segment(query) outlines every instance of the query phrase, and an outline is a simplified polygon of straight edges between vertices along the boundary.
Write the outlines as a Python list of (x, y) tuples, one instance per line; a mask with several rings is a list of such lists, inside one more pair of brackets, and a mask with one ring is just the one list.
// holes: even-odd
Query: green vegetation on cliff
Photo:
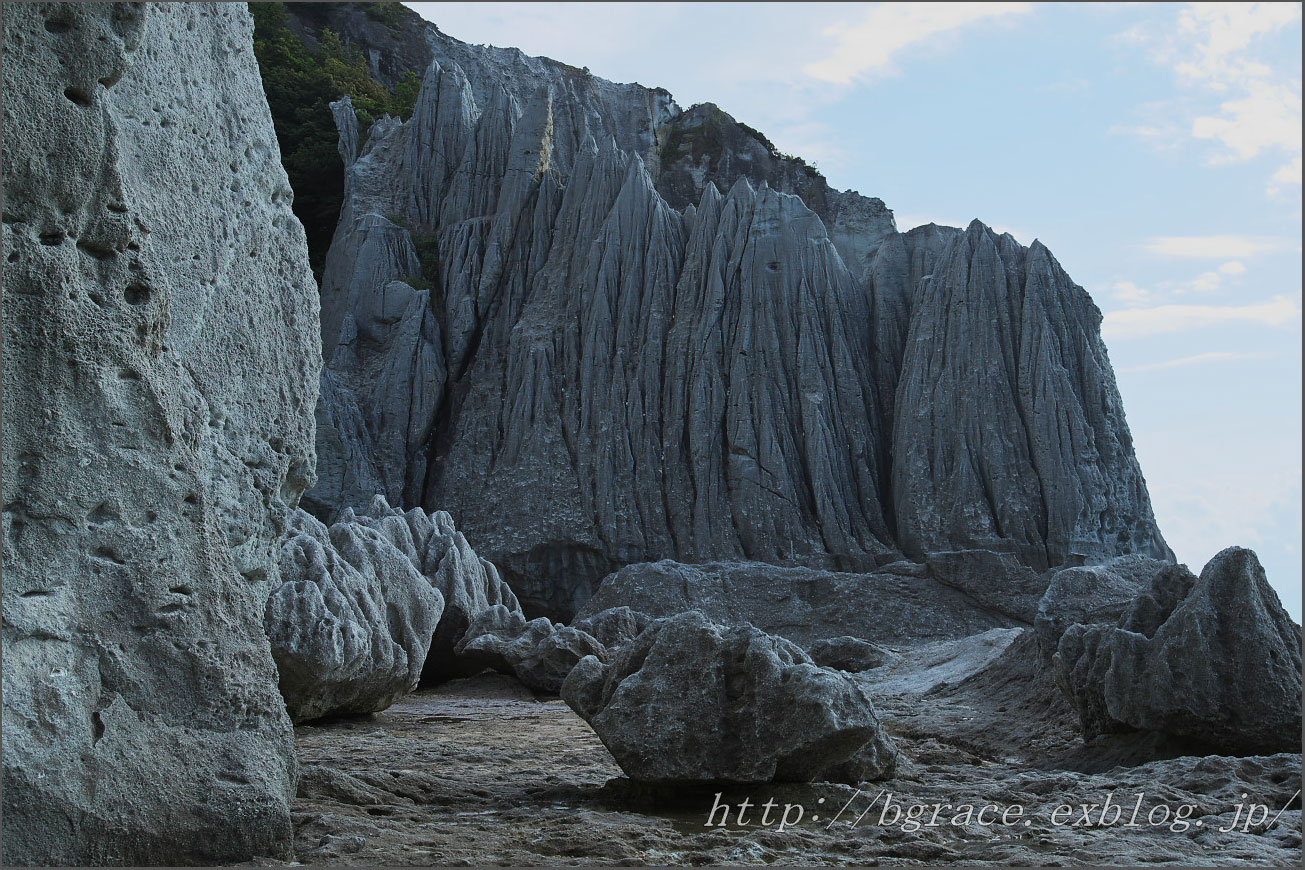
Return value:
[(360, 49), (344, 42), (333, 30), (324, 29), (312, 45), (292, 30), (284, 3), (249, 3), (255, 24), (254, 47), (280, 147), (282, 160), (295, 194), (294, 211), (305, 227), (311, 263), (319, 279), (340, 209), (343, 190), (343, 170), (337, 150), (337, 135), (328, 103), (350, 95), (360, 122), (360, 136), (364, 141), (371, 124), (386, 113), (406, 119), (410, 115), (421, 84), (416, 74), (409, 71), (392, 90), (372, 76)]

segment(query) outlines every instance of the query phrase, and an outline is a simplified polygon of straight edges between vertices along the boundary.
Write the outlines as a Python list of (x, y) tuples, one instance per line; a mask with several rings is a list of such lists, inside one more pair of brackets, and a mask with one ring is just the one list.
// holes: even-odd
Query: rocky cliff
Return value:
[(394, 503), (446, 508), (531, 607), (564, 615), (583, 601), (598, 578), (623, 564), (666, 557), (689, 561), (741, 559), (865, 571), (904, 554), (975, 548), (1011, 553), (1035, 568), (1132, 552), (1171, 557), (1156, 527), (1099, 330), (1101, 314), (1040, 242), (1026, 248), (976, 222), (966, 229), (926, 226), (901, 235), (881, 201), (829, 189), (822, 178), (710, 104), (682, 111), (664, 90), (607, 82), (576, 68), (509, 49), (467, 45), (426, 27), (432, 58), (411, 120), (381, 120), (363, 140), (348, 99), (334, 105), (346, 178), (345, 200), (321, 285), (325, 368), (319, 418), (320, 481), (308, 504), (324, 516), (383, 492)]
[(3, 686), (4, 864), (222, 864), (261, 855), (289, 858), (295, 770), (293, 739), (262, 621), (263, 604), (278, 575), (278, 556), (287, 510), (314, 479), (313, 417), (320, 357), (317, 295), (251, 48), (251, 21), (243, 4), (23, 4), (4, 6), (4, 180)]

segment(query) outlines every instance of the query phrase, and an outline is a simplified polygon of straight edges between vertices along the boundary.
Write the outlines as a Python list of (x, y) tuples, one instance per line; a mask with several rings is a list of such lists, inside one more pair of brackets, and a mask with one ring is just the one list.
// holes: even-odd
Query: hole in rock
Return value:
[(116, 519), (116, 514), (110, 507), (108, 503), (101, 503), (87, 515), (87, 522), (94, 524), (104, 524)]
[(56, 246), (61, 245), (66, 236), (65, 232), (61, 229), (56, 229), (41, 233), (39, 236), (40, 243), (47, 246)]
[(126, 564), (112, 548), (106, 546), (102, 546), (95, 549), (92, 554), (96, 557), (107, 560), (119, 565)]
[(80, 88), (70, 86), (64, 90), (65, 97), (76, 104), (85, 107), (92, 105), (93, 101), (91, 95), (84, 90)]
[(68, 32), (72, 28), (72, 24), (70, 20), (62, 18), (49, 18), (44, 23), (45, 29), (49, 32), (59, 34)]
[(116, 251), (106, 243), (89, 240), (81, 240), (76, 243), (78, 249), (96, 259), (103, 260), (108, 259), (116, 255)]
[(126, 289), (124, 295), (127, 302), (132, 305), (141, 305), (148, 302), (151, 295), (151, 288), (144, 284), (138, 282), (129, 285)]

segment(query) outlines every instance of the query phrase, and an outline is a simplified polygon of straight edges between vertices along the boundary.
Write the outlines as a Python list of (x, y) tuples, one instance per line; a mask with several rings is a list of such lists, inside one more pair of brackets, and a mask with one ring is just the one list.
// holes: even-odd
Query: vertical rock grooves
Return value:
[(265, 597), (278, 578), (277, 557), (287, 509), (312, 482), (316, 378), (320, 357), (314, 284), (251, 49), (251, 20), (243, 4), (32, 4), (4, 8), (4, 226), (3, 690), (4, 864), (225, 864), (259, 855), (289, 858), (295, 769), (293, 737), (261, 619)]
[(412, 119), (377, 121), (362, 146), (347, 98), (335, 107), (347, 169), (345, 202), (323, 280), (324, 399), (319, 414), (320, 483), (307, 501), (321, 516), (367, 504), (378, 490), (397, 503), (449, 509), (478, 548), (499, 565), (528, 608), (566, 616), (607, 571), (634, 561), (739, 559), (865, 571), (895, 556), (973, 547), (1009, 552), (1036, 567), (1134, 552), (1167, 557), (1133, 452), (1092, 302), (1038, 242), (1028, 249), (976, 222), (965, 230), (929, 225), (900, 235), (881, 201), (829, 189), (818, 175), (778, 156), (764, 138), (708, 104), (682, 113), (665, 91), (613, 84), (557, 62), (458, 42), (429, 27), (425, 35), (433, 54)]

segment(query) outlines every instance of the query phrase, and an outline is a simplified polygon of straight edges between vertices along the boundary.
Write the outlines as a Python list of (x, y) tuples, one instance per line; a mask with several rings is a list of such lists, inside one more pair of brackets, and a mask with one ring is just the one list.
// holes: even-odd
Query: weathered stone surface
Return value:
[[(363, 863), (402, 866), (427, 849), (445, 865), (484, 865), (490, 856), (506, 865), (690, 863), (705, 865), (936, 866), (1218, 866), (1295, 867), (1301, 864), (1300, 752), (1256, 757), (1182, 757), (1091, 773), (1042, 762), (1039, 741), (1053, 727), (1023, 719), (1024, 708), (989, 718), (1008, 698), (987, 704), (988, 688), (952, 700), (935, 694), (900, 699), (874, 694), (877, 714), (902, 754), (892, 781), (857, 788), (828, 782), (755, 785), (649, 786), (627, 780), (591, 729), (563, 703), (540, 703), (512, 678), (490, 674), (421, 691), (358, 728), (343, 724), (300, 728), (297, 742), (303, 765), (296, 807), (296, 859), (311, 866)], [(941, 804), (937, 825), (904, 833), (903, 818), (879, 824), (886, 793), (891, 791), (893, 807), (927, 806), (922, 822)], [(1012, 826), (975, 824), (974, 813), (987, 804), (1024, 810)], [(1074, 824), (1087, 804), (1095, 823), (1107, 799), (1125, 808), (1117, 824)], [(1249, 799), (1272, 808), (1264, 824), (1245, 824)], [(805, 808), (801, 823), (776, 830), (789, 803)], [(1136, 827), (1125, 828), (1139, 794), (1143, 800)], [(1021, 730), (993, 739), (995, 722)], [(1174, 825), (1175, 810), (1188, 806), (1186, 824)], [(1079, 743), (1070, 712), (1066, 741)], [(1022, 661), (1042, 667), (1035, 647)], [(777, 802), (763, 825), (763, 801)], [(744, 798), (750, 802), (741, 825), (738, 813)], [(1151, 812), (1166, 825), (1145, 824)]]
[(282, 585), (268, 599), (264, 621), (279, 674), (279, 686), (292, 719), (298, 722), (335, 714), (355, 714), (383, 710), (417, 686), (432, 638), (444, 609), (443, 596), (391, 542), (374, 529), (356, 522), (337, 522), (330, 529), (300, 509), (291, 516), (289, 533), (281, 554)]
[[(321, 481), (309, 504), (321, 516), (364, 504), (379, 490), (394, 504), (446, 507), (513, 584), (530, 612), (570, 618), (605, 575), (629, 563), (666, 558), (688, 561), (746, 560), (865, 572), (897, 557), (966, 549), (1007, 554), (1035, 570), (1134, 552), (1165, 558), (1099, 331), (1100, 313), (1039, 243), (1027, 249), (975, 221), (967, 230), (930, 226), (899, 235), (883, 203), (829, 187), (709, 103), (682, 112), (665, 91), (609, 83), (563, 64), (507, 49), (465, 45), (429, 28), (432, 62), (410, 121), (381, 120), (360, 147), (348, 103), (335, 106), (346, 170), (345, 202), (323, 280), (324, 399), (320, 418)], [(972, 592), (1023, 621), (1032, 621), (1041, 588)]]
[[(1040, 241), (1025, 249), (1009, 235), (999, 236), (976, 219), (961, 236), (932, 236), (943, 248), (934, 258), (931, 272), (910, 289), (909, 325), (896, 331), (905, 335), (892, 436), (892, 484), (898, 543), (908, 555), (955, 549), (986, 549), (1017, 554), (1022, 561), (1039, 569), (1062, 564), (1075, 555), (1095, 559), (1131, 552), (1173, 560), (1156, 526), (1099, 328), (1102, 316), (1084, 289), (1073, 283)], [(872, 283), (872, 295), (902, 296)]]
[(1047, 573), (1034, 571), (1011, 554), (979, 549), (928, 553), (925, 561), (928, 575), (945, 585), (966, 593), (977, 603), (1026, 624), (1033, 623), (1050, 578)]
[(1054, 574), (1040, 603), (1034, 624), (1037, 641), (1045, 658), (1049, 659), (1055, 652), (1061, 636), (1073, 624), (1116, 624), (1138, 597), (1146, 593), (1155, 577), (1162, 572), (1180, 570), (1171, 563), (1131, 554), (1099, 565), (1068, 568)]
[(585, 656), (593, 655), (605, 660), (606, 654), (604, 646), (590, 635), (574, 627), (555, 624), (543, 617), (526, 622), (520, 613), (497, 604), (478, 614), (455, 649), (456, 654), (472, 669), (490, 668), (516, 676), (523, 684), (537, 691), (557, 693), (570, 670)]
[(1181, 565), (1155, 574), (1146, 593), (1135, 600), (1116, 626), (1072, 625), (1062, 635), (1054, 659), (1057, 681), (1079, 713), (1085, 740), (1107, 733), (1139, 729), (1159, 732), (1188, 740), (1201, 749), (1236, 754), (1299, 750), (1301, 729), (1301, 631), (1285, 613), (1253, 551), (1232, 547), (1217, 554), (1197, 579)]
[(877, 720), (869, 695), (847, 674), (817, 667), (797, 645), (748, 626), (726, 627), (714, 624), (700, 612), (692, 611), (655, 622), (605, 664), (595, 657), (583, 658), (563, 683), (562, 695), (570, 707), (588, 721), (623, 770), (634, 780), (649, 782), (741, 782), (808, 781), (834, 777), (855, 782), (892, 776), (897, 755)]
[(668, 561), (630, 565), (606, 579), (577, 615), (581, 619), (622, 604), (659, 618), (697, 609), (716, 622), (733, 625), (747, 624), (805, 645), (820, 639), (849, 635), (884, 645), (961, 638), (993, 628), (1014, 626), (1020, 623), (925, 575), (924, 566), (901, 562), (871, 574), (853, 574), (752, 563), (713, 563), (689, 565)]
[(455, 528), (449, 514), (443, 510), (427, 514), (417, 508), (404, 512), (390, 508), (377, 498), (369, 516), (357, 517), (358, 521), (378, 529), (407, 556), (443, 595), (445, 608), (433, 638), (423, 674), (424, 678), (438, 680), (466, 674), (468, 669), (457, 661), (454, 650), (477, 614), (490, 607), (502, 606), (516, 613), (522, 612), (512, 588), (501, 579), (495, 566), (477, 555), (463, 534)]
[(900, 656), (879, 645), (850, 636), (840, 636), (816, 641), (807, 648), (807, 652), (817, 665), (850, 672), (861, 672), (881, 667), (899, 660)]
[(521, 610), (514, 592), (500, 577), (494, 565), (479, 557), (445, 511), (426, 512), (417, 508), (405, 511), (391, 507), (383, 495), (375, 495), (365, 513), (357, 513), (351, 508), (346, 509), (332, 528), (355, 528), (353, 533), (340, 532), (347, 541), (354, 534), (362, 535), (373, 551), (363, 558), (386, 560), (403, 559), (441, 595), (443, 606), (421, 672), (425, 680), (441, 680), (474, 672), (474, 668), (455, 656), (454, 649), (475, 617), (486, 609), (499, 605), (520, 616)]
[(863, 672), (858, 675), (869, 683), (874, 694), (921, 695), (943, 686), (958, 683), (986, 669), (1004, 654), (1009, 647), (1028, 629), (1017, 628), (995, 628), (962, 638), (914, 644), (899, 648), (895, 657), (883, 666)]
[(601, 611), (573, 621), (572, 626), (595, 638), (608, 649), (614, 649), (632, 640), (640, 634), (654, 618), (649, 615), (632, 609), (627, 606), (621, 606)]
[[(511, 674), (511, 664), (505, 652), (506, 646), (526, 633), (527, 621), (519, 611), (513, 611), (499, 604), (485, 609), (476, 615), (455, 647), (455, 653), (466, 665), (468, 669), (481, 670), (491, 668), (505, 674)], [(531, 622), (543, 623), (548, 620), (536, 620)]]
[(320, 363), (316, 292), (252, 51), (250, 18), (244, 4), (6, 4), (4, 8), (4, 276), (3, 747), (5, 864), (226, 864), (261, 855), (289, 859), (295, 768), (292, 735), (261, 620), (264, 599), (275, 584), (286, 511), (312, 481), (315, 374)]

